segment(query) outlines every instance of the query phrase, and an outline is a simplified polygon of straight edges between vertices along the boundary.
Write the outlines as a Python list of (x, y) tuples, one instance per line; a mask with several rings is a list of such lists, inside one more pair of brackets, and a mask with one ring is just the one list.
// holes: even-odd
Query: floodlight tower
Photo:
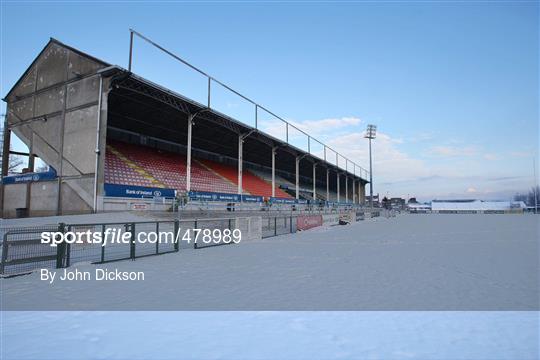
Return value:
[(373, 186), (372, 165), (372, 147), (371, 145), (372, 139), (375, 139), (377, 126), (375, 125), (369, 124), (366, 129), (365, 138), (369, 139), (369, 155), (370, 177), (370, 207), (372, 211), (373, 209)]

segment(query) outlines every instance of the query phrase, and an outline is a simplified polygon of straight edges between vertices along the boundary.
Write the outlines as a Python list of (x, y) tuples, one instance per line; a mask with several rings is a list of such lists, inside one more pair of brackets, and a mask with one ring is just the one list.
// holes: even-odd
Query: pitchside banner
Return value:
[(260, 196), (247, 195), (229, 194), (224, 193), (204, 192), (190, 191), (189, 196), (190, 200), (207, 201), (233, 202), (262, 202), (263, 198)]
[(270, 200), (271, 203), (278, 204), (295, 204), (296, 202), (296, 200), (295, 199), (285, 198), (277, 198), (271, 197)]
[(156, 197), (175, 198), (175, 189), (158, 188), (135, 186), (128, 185), (110, 184), (105, 184), (104, 187), (106, 196), (119, 197), (144, 198), (152, 198)]
[(57, 174), (55, 170), (51, 168), (52, 169), (46, 172), (20, 174), (16, 175), (6, 176), (2, 179), (2, 184), (12, 184), (19, 183), (36, 182), (40, 181), (53, 180), (57, 178)]
[(322, 215), (309, 215), (305, 216), (298, 216), (297, 219), (297, 229), (300, 230), (305, 230), (316, 227), (321, 226), (322, 226), (323, 222), (323, 220)]

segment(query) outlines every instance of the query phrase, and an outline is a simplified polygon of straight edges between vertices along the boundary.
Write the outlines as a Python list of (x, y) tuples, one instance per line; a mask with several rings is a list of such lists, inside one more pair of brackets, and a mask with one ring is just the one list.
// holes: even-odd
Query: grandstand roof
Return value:
[[(106, 71), (116, 70), (112, 83), (114, 89), (110, 97), (110, 108), (113, 112), (109, 116), (109, 126), (121, 128), (138, 133), (172, 142), (187, 143), (187, 120), (188, 114), (198, 113), (193, 130), (193, 145), (206, 151), (221, 154), (233, 158), (237, 158), (238, 140), (238, 134), (251, 134), (246, 139), (244, 145), (244, 160), (270, 167), (271, 160), (270, 153), (272, 147), (278, 147), (277, 168), (294, 172), (294, 157), (303, 156), (309, 162), (303, 161), (300, 165), (300, 172), (305, 175), (311, 174), (313, 162), (340, 173), (346, 173), (343, 169), (339, 168), (287, 143), (217, 111), (161, 86), (119, 67), (115, 67), (101, 70)], [(349, 173), (349, 176), (365, 182), (367, 180)], [(153, 111), (143, 110), (150, 107)], [(281, 162), (279, 158), (288, 160)]]
[[(51, 38), (29, 67), (5, 96), (6, 102), (12, 92), (26, 76), (36, 61), (52, 43), (66, 48), (82, 56), (93, 60), (107, 67), (99, 71), (104, 77), (111, 77), (111, 91), (109, 95), (108, 118), (108, 126), (130, 133), (139, 134), (177, 144), (187, 144), (187, 121), (189, 114), (197, 114), (193, 131), (193, 147), (232, 158), (237, 158), (238, 150), (238, 134), (249, 134), (244, 143), (244, 160), (265, 166), (271, 166), (271, 148), (277, 147), (276, 165), (277, 169), (294, 173), (295, 169), (294, 158), (299, 156), (306, 160), (300, 162), (300, 176), (311, 176), (313, 162), (338, 173), (342, 173), (367, 184), (367, 179), (352, 173), (296, 147), (193, 100), (133, 73), (119, 66), (111, 65), (106, 62), (67, 45), (55, 39)], [(324, 181), (326, 175), (321, 171), (317, 171), (318, 180)]]

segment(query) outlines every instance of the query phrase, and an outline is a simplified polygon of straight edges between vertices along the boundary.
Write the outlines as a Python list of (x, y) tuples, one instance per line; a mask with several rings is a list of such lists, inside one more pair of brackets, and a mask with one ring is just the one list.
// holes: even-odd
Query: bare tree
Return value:
[[(514, 197), (514, 201), (522, 201), (528, 205), (529, 206), (533, 206), (537, 203), (540, 204), (540, 186), (535, 186), (537, 187), (533, 187), (527, 192), (529, 193), (517, 193)], [(535, 196), (536, 198), (536, 203), (535, 200)]]
[[(9, 157), (8, 174), (11, 173), (17, 172), (18, 168), (24, 163), (24, 161), (21, 156), (17, 155), (11, 155)], [(10, 149), (11, 151), (11, 146)]]
[(49, 170), (49, 166), (43, 163), (42, 164), (36, 167), (35, 172), (47, 172)]
[[(528, 194), (527, 200), (529, 200), (527, 202), (529, 206), (534, 206), (539, 203), (540, 203), (540, 187), (538, 186), (534, 186), (536, 187), (532, 187)], [(536, 202), (535, 200), (536, 197)]]

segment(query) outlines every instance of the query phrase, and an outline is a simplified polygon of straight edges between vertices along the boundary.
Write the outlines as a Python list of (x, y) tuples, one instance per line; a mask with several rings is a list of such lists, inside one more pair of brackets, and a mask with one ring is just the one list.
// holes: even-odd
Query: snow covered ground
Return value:
[[(297, 234), (244, 243), (107, 264), (98, 267), (126, 271), (145, 271), (145, 280), (137, 282), (90, 281), (56, 282), (50, 285), (39, 279), (39, 273), (0, 280), (2, 308), (12, 310), (87, 310), (254, 310), (248, 311), (133, 312), (71, 311), (54, 312), (2, 311), (1, 344), (3, 358), (212, 358), (229, 359), (326, 358), (534, 359), (539, 358), (538, 267), (538, 217), (530, 215), (409, 215), (329, 228), (319, 228)], [(94, 270), (96, 265), (80, 264), (69, 269)], [(260, 310), (325, 310), (321, 311), (264, 311)], [(476, 311), (429, 311), (425, 310), (480, 310)], [(339, 311), (335, 310), (386, 310), (382, 311)]]
[(538, 313), (532, 312), (4, 312), (1, 353), (1, 359), (151, 359), (338, 359), (515, 359), (538, 359)]
[[(4, 309), (15, 310), (538, 310), (539, 297), (538, 218), (531, 215), (434, 215), (408, 215), (327, 228), (319, 228), (299, 233), (232, 245), (197, 250), (187, 249), (177, 253), (99, 265), (77, 264), (67, 269), (94, 272), (96, 268), (123, 271), (144, 271), (144, 281), (56, 281), (52, 283), (40, 280), (40, 273), (1, 280)], [(57, 270), (57, 280), (64, 271)]]

